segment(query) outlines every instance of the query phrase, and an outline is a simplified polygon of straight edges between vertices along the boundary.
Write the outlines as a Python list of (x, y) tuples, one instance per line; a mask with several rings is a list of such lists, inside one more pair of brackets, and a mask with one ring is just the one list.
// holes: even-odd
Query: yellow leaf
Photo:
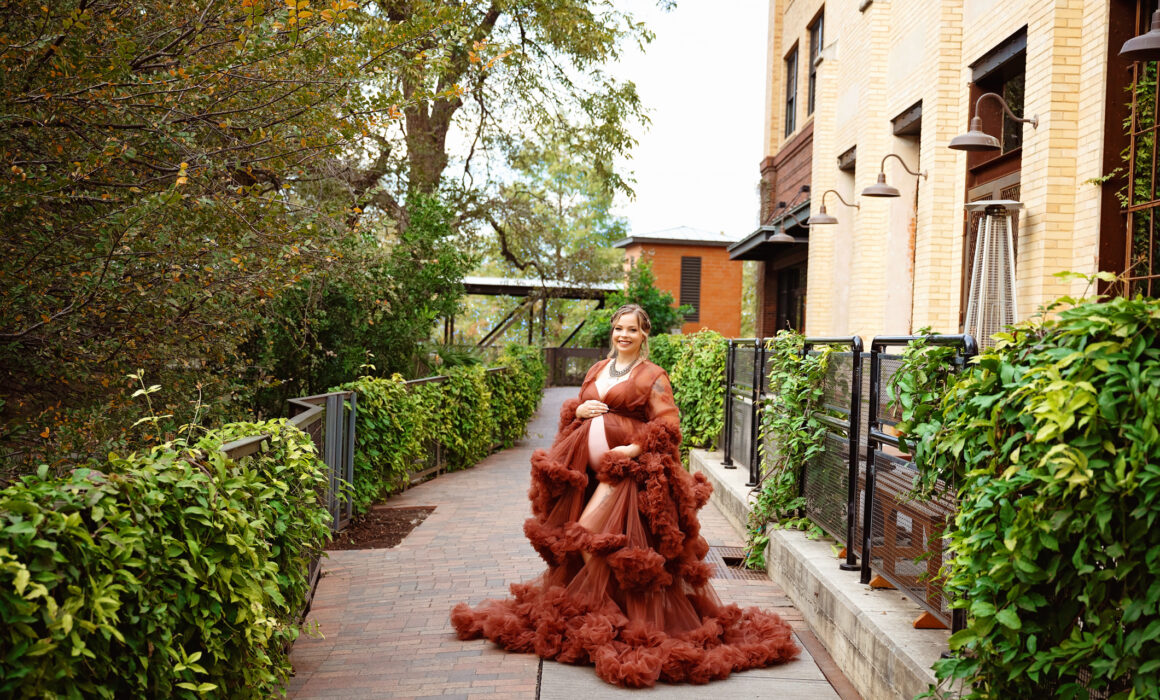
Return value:
[(46, 426), (43, 431), (40, 433), (40, 437), (44, 438), (48, 438), (50, 433), (50, 429)]

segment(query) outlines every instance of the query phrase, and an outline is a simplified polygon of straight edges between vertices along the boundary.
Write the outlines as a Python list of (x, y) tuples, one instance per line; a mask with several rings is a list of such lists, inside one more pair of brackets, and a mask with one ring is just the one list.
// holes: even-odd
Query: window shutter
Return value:
[(681, 265), (680, 294), (679, 304), (683, 305), (687, 304), (693, 307), (693, 312), (685, 317), (686, 322), (700, 322), (701, 282), (701, 265), (702, 259), (698, 257), (681, 257)]

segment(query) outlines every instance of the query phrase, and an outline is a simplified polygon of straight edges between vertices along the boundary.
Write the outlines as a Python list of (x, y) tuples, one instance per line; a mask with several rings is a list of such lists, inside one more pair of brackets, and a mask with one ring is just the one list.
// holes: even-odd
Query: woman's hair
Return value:
[[(612, 314), (610, 325), (613, 329), (620, 318), (631, 313), (636, 315), (637, 321), (640, 329), (644, 334), (640, 349), (640, 357), (647, 360), (649, 354), (648, 337), (651, 332), (651, 321), (646, 311), (639, 305), (631, 303), (620, 307)], [(616, 347), (612, 346), (608, 355), (608, 359), (615, 359), (617, 355)], [(612, 342), (610, 328), (610, 347)]]

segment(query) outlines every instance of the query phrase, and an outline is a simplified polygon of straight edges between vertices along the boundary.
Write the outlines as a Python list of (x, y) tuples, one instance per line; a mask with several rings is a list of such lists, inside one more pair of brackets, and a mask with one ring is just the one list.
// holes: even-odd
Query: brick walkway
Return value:
[[(296, 672), (288, 690), (290, 698), (402, 698), (406, 697), (525, 698), (563, 697), (560, 688), (547, 689), (548, 678), (568, 677), (568, 688), (576, 688), (576, 679), (602, 696), (624, 692), (598, 680), (589, 668), (582, 676), (551, 663), (541, 688), (541, 663), (534, 655), (506, 653), (485, 640), (462, 642), (454, 637), (447, 614), (459, 600), (475, 604), (486, 598), (505, 597), (509, 583), (531, 579), (543, 570), (542, 562), (523, 536), (522, 523), (531, 513), (527, 494), (530, 452), (551, 442), (562, 400), (575, 395), (575, 388), (547, 389), (541, 410), (529, 428), (529, 437), (515, 447), (491, 456), (470, 470), (444, 475), (389, 500), (388, 507), (432, 505), (437, 509), (398, 546), (392, 549), (330, 552), (307, 623), (317, 623), (320, 636), (300, 637), (290, 656)], [(767, 691), (782, 698), (852, 697), (846, 683), (779, 588), (768, 580), (714, 579), (714, 585), (724, 601), (775, 609), (793, 625), (806, 652), (801, 660), (783, 667), (805, 691), (786, 694), (772, 678)], [(703, 532), (711, 545), (740, 545), (740, 539), (722, 515), (711, 504), (702, 511)], [(695, 697), (725, 694), (748, 697), (761, 672), (753, 671), (697, 689)], [(749, 680), (744, 693), (728, 691), (734, 679)]]

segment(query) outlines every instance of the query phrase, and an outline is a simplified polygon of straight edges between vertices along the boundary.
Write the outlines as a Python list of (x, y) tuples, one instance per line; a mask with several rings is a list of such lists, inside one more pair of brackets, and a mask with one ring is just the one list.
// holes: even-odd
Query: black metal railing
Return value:
[(843, 570), (859, 569), (853, 545), (859, 539), (858, 502), (859, 446), (863, 444), (861, 440), (863, 383), (862, 379), (863, 341), (859, 336), (806, 338), (803, 350), (807, 353), (820, 346), (845, 346), (849, 350), (830, 353), (823, 386), (823, 406), (813, 414), (826, 428), (822, 452), (804, 465), (800, 487), (806, 502), (806, 514), (846, 548), (846, 560), (840, 565)]
[[(929, 345), (958, 348), (958, 353), (949, 360), (958, 371), (978, 352), (977, 342), (971, 335), (930, 335), (926, 336), (878, 336), (872, 341), (869, 356), (869, 397), (866, 427), (867, 438), (864, 474), (865, 499), (863, 513), (861, 552), (861, 582), (870, 583), (873, 571), (898, 589), (908, 592), (915, 601), (937, 619), (957, 630), (965, 623), (962, 609), (951, 611), (939, 575), (943, 560), (945, 528), (953, 519), (956, 507), (954, 483), (936, 483), (932, 498), (919, 501), (911, 498), (917, 472), (909, 457), (900, 451), (898, 436), (890, 429), (897, 421), (888, 412), (885, 388), (897, 367), (897, 358), (884, 352), (885, 348), (906, 346), (912, 341), (922, 339)], [(924, 567), (915, 563), (924, 559)]]
[[(961, 610), (950, 611), (938, 576), (943, 560), (944, 529), (956, 510), (954, 484), (937, 483), (933, 497), (922, 501), (911, 498), (917, 473), (892, 430), (900, 417), (890, 406), (885, 388), (900, 366), (900, 356), (887, 354), (888, 348), (905, 346), (921, 337), (928, 345), (957, 347), (960, 351), (949, 360), (958, 371), (977, 353), (977, 343), (971, 335), (877, 336), (866, 353), (861, 337), (806, 337), (804, 352), (814, 352), (821, 346), (847, 346), (847, 350), (831, 352), (823, 387), (823, 407), (813, 415), (826, 427), (822, 452), (804, 465), (799, 484), (809, 518), (846, 548), (840, 569), (860, 572), (862, 583), (870, 583), (875, 573), (896, 588), (907, 592), (936, 619), (956, 630), (964, 624)], [(726, 369), (725, 420), (723, 447), (725, 468), (736, 468), (738, 461), (750, 470), (748, 486), (758, 486), (766, 474), (760, 454), (773, 455), (777, 445), (761, 445), (760, 415), (769, 398), (766, 373), (766, 338), (729, 340)]]

